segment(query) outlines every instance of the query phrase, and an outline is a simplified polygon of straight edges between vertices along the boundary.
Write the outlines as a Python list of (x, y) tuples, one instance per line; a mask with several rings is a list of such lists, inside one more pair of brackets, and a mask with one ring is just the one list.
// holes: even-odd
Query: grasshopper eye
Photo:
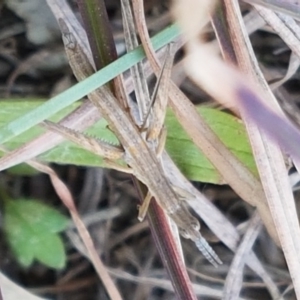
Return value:
[(193, 218), (192, 218), (190, 222), (190, 226), (196, 231), (199, 231), (200, 229), (200, 224), (197, 219)]
[(191, 237), (187, 230), (183, 229), (179, 229), (179, 232), (182, 237), (188, 239), (192, 238)]

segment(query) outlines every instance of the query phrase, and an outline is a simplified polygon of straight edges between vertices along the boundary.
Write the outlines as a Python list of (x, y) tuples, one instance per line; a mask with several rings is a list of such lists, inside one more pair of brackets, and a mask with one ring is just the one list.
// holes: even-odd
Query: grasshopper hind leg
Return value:
[(147, 213), (150, 203), (152, 196), (149, 192), (148, 192), (142, 204), (139, 208), (138, 220), (141, 222), (143, 221)]

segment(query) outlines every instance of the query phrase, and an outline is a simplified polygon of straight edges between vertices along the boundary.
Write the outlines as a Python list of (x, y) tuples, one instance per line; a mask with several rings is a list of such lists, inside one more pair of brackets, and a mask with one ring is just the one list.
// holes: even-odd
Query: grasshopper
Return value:
[[(111, 167), (126, 172), (131, 173), (147, 186), (149, 192), (140, 210), (140, 219), (142, 219), (147, 209), (147, 205), (151, 198), (153, 196), (168, 216), (174, 221), (183, 237), (192, 240), (207, 259), (215, 266), (222, 263), (219, 258), (199, 232), (200, 225), (197, 219), (191, 215), (183, 200), (186, 200), (186, 194), (172, 185), (166, 175), (158, 153), (162, 151), (157, 149), (152, 142), (149, 142), (139, 127), (133, 120), (133, 119), (113, 95), (107, 87), (104, 86), (97, 89), (88, 95), (89, 100), (97, 107), (102, 115), (108, 123), (109, 127), (119, 140), (121, 147), (114, 146), (100, 140), (95, 139), (62, 126), (46, 121), (43, 124), (44, 127), (60, 134), (84, 148), (97, 154), (103, 156)], [(69, 62), (74, 74), (78, 81), (83, 80), (94, 73), (94, 69), (65, 23), (61, 20), (60, 22), (62, 30), (64, 43)], [(124, 160), (128, 167), (121, 166), (114, 161), (121, 159)], [(163, 150), (163, 147), (159, 146), (157, 147)]]

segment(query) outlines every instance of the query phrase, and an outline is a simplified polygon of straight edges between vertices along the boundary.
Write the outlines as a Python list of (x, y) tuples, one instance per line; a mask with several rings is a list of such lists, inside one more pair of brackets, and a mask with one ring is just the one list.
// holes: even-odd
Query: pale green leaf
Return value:
[(29, 200), (22, 199), (18, 200), (5, 201), (4, 227), (8, 241), (12, 248), (17, 258), (22, 265), (28, 266), (36, 259), (50, 267), (57, 268), (62, 268), (65, 263), (65, 251), (61, 239), (57, 233), (65, 229), (68, 223), (68, 219), (53, 208), (34, 200)]
[(58, 234), (49, 233), (43, 236), (41, 232), (39, 243), (36, 244), (35, 251), (35, 258), (42, 263), (50, 267), (57, 269), (62, 269), (65, 265), (66, 261), (66, 257), (64, 245), (61, 238)]

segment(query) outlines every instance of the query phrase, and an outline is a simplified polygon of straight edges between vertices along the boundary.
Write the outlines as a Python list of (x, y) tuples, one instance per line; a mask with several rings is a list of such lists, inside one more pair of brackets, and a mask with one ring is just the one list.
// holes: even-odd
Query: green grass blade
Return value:
[[(64, 108), (85, 96), (97, 88), (103, 85), (121, 73), (125, 71), (141, 60), (145, 57), (142, 47), (138, 47), (137, 49), (123, 56), (106, 67), (102, 69), (85, 80), (77, 84), (60, 94), (52, 98), (51, 99), (35, 109), (25, 114), (19, 118), (7, 124), (0, 129), (0, 144), (4, 143), (16, 136), (21, 134), (35, 125), (50, 117)], [(176, 38), (179, 34), (179, 28), (175, 25), (171, 25), (152, 38), (153, 46), (156, 50), (164, 46)]]

